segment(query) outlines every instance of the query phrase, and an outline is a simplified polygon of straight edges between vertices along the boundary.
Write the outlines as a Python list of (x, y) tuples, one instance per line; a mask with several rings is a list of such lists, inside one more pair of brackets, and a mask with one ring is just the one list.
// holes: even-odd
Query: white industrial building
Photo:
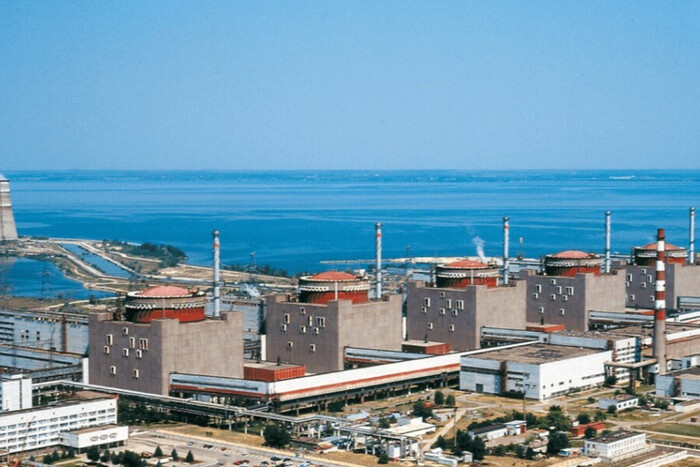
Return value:
[(21, 374), (5, 375), (0, 376), (0, 400), (1, 412), (11, 411), (32, 408), (32, 380), (28, 378), (24, 378)]
[(621, 431), (586, 440), (582, 452), (589, 457), (598, 457), (604, 462), (611, 462), (642, 453), (647, 448), (646, 443), (646, 437), (644, 433), (625, 431)]
[(700, 367), (695, 366), (687, 369), (675, 371), (664, 375), (657, 375), (655, 380), (656, 390), (656, 396), (661, 397), (679, 397), (691, 399), (696, 398), (700, 398)]
[(60, 434), (60, 444), (63, 446), (73, 448), (78, 452), (92, 446), (111, 446), (122, 445), (128, 440), (129, 434), (128, 426), (112, 425), (104, 425), (106, 426), (91, 427), (63, 433)]
[(635, 396), (626, 394), (621, 394), (616, 396), (607, 398), (606, 397), (602, 397), (598, 399), (598, 409), (608, 410), (610, 406), (614, 406), (617, 412), (618, 411), (629, 409), (639, 406), (639, 398)]
[(86, 428), (113, 424), (117, 424), (117, 398), (99, 396), (84, 400), (73, 400), (69, 402), (62, 402), (44, 407), (14, 411), (0, 414), (0, 450), (12, 453), (49, 447), (61, 444), (63, 434)]
[(522, 346), (506, 348), (496, 348), (486, 352), (462, 356), (460, 362), (460, 389), (482, 393), (501, 394), (508, 391), (524, 392), (527, 398), (543, 400), (562, 395), (574, 390), (591, 388), (603, 384), (605, 377), (605, 363), (612, 360), (612, 351), (543, 344), (531, 344)]

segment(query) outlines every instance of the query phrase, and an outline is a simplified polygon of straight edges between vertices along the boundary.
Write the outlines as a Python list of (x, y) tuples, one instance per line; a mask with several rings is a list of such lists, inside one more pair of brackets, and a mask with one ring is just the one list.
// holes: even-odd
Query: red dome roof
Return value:
[(357, 277), (351, 274), (345, 272), (335, 271), (329, 271), (314, 275), (307, 279), (318, 281), (330, 281), (335, 282), (344, 281), (357, 280)]
[(146, 297), (176, 297), (187, 296), (192, 295), (190, 291), (184, 288), (173, 286), (154, 286), (143, 291), (138, 294), (139, 296)]
[(582, 259), (590, 257), (595, 255), (578, 250), (567, 250), (555, 254), (550, 256), (555, 258), (576, 259)]
[[(657, 242), (653, 242), (641, 247), (641, 249), (646, 250), (656, 250), (657, 246)], [(665, 244), (665, 249), (666, 251), (671, 250), (684, 250), (685, 248), (680, 247), (667, 243)]]
[(477, 269), (488, 268), (488, 265), (478, 261), (468, 260), (459, 260), (448, 264), (444, 267), (459, 269)]

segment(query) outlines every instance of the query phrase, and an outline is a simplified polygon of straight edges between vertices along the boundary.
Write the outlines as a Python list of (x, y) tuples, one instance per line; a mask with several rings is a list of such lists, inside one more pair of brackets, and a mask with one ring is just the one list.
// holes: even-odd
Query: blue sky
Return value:
[(700, 2), (564, 2), (429, 1), (263, 2), (135, 2), (4, 1), (0, 3), (0, 171), (38, 169), (438, 169), (700, 168)]

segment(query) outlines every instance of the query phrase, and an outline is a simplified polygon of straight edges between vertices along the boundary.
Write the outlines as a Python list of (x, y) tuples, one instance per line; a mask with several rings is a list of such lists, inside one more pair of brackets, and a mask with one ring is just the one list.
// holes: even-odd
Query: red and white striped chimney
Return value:
[(665, 251), (665, 234), (664, 229), (658, 229), (657, 236), (657, 247), (656, 270), (654, 320), (654, 330), (653, 357), (657, 359), (658, 365), (658, 374), (666, 374), (666, 368), (666, 286), (665, 263), (666, 256)]

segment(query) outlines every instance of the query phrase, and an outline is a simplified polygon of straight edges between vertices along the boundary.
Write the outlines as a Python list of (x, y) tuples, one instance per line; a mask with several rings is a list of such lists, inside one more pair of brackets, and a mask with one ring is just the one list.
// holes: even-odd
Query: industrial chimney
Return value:
[(689, 225), (689, 243), (688, 260), (688, 264), (695, 265), (695, 250), (694, 252), (695, 237), (694, 233), (695, 229), (695, 208), (691, 206), (689, 216), (690, 214)]
[(213, 238), (213, 283), (214, 305), (213, 317), (220, 317), (220, 246), (219, 237), (220, 233), (217, 229), (212, 232)]
[(605, 215), (605, 248), (604, 269), (604, 273), (610, 273), (611, 267), (611, 212), (606, 210)]
[(503, 217), (503, 236), (504, 234), (503, 243), (503, 284), (508, 286), (509, 280), (509, 217)]
[(14, 219), (10, 195), (10, 187), (9, 180), (0, 173), (0, 242), (9, 241), (14, 241), (18, 239), (15, 221)]
[(658, 229), (657, 236), (657, 247), (656, 270), (654, 320), (654, 330), (653, 357), (657, 359), (658, 369), (658, 374), (666, 374), (666, 307), (665, 294), (666, 290), (665, 277), (665, 234), (664, 229)]
[(382, 246), (381, 239), (382, 235), (381, 230), (382, 224), (378, 222), (375, 224), (376, 236), (376, 242), (375, 246), (376, 250), (376, 298), (381, 300), (382, 294), (382, 278), (381, 274), (382, 266)]

